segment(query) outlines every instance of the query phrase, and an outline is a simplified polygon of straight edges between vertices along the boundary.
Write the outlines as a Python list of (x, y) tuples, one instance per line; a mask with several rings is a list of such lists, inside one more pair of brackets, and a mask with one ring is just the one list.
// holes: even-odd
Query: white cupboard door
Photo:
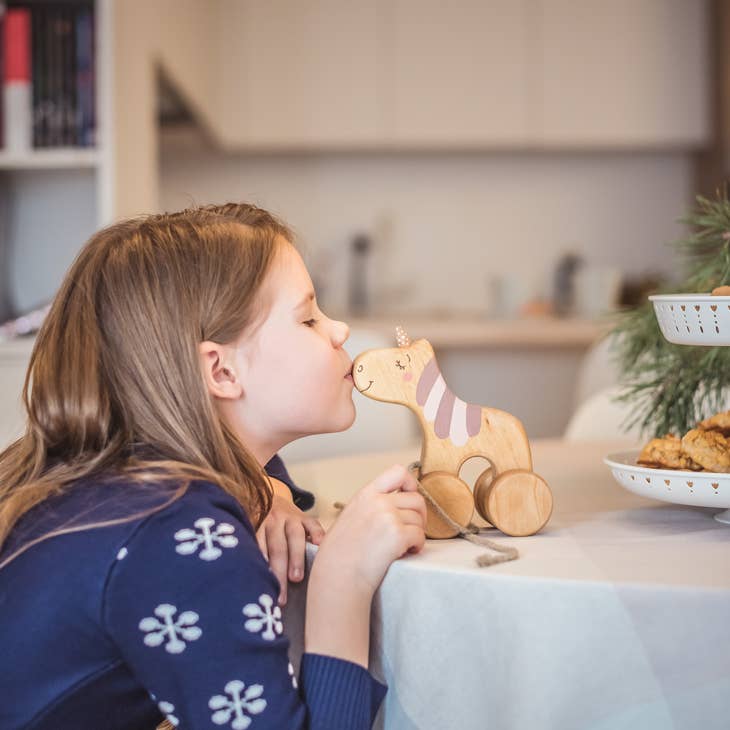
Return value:
[(702, 144), (708, 137), (707, 6), (702, 0), (539, 0), (542, 60), (535, 70), (540, 96), (537, 119), (543, 143), (549, 146), (617, 146)]
[(402, 146), (473, 146), (498, 147), (524, 143), (528, 137), (529, 124), (528, 83), (528, 61), (531, 27), (528, 14), (529, 0), (461, 0), (450, 5), (436, 0), (394, 0), (386, 5), (385, 32), (391, 36), (387, 44), (392, 47), (392, 74), (389, 78), (387, 103), (390, 137)]
[(321, 148), (369, 145), (378, 139), (382, 130), (378, 88), (380, 55), (378, 51), (378, 8), (377, 3), (335, 0), (224, 0), (220, 17), (220, 31), (218, 101), (221, 142), (230, 147), (314, 147)]

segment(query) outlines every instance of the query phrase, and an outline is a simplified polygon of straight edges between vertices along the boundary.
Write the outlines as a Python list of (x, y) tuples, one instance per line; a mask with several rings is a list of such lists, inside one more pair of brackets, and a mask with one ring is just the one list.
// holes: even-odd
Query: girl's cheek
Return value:
[(411, 381), (412, 379), (412, 373), (410, 372), (408, 372), (403, 375), (404, 382), (405, 381)]

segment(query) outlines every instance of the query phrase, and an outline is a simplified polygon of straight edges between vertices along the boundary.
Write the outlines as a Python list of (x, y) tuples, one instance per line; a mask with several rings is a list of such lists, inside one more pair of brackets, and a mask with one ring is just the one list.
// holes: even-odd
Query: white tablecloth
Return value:
[[(710, 730), (730, 729), (730, 528), (711, 519), (716, 510), (655, 502), (630, 494), (615, 483), (600, 458), (626, 444), (568, 444), (558, 441), (533, 442), (534, 469), (548, 479), (556, 503), (551, 521), (539, 535), (514, 539), (490, 529), (488, 537), (520, 548), (519, 560), (487, 568), (477, 568), (473, 558), (484, 550), (464, 540), (428, 541), (423, 553), (394, 562), (374, 599), (371, 620), (371, 672), (390, 686), (375, 727), (399, 729), (593, 729), (598, 730), (680, 728)], [(318, 495), (317, 513), (325, 524), (334, 519), (333, 501), (342, 500), (392, 463), (407, 463), (418, 458), (418, 446), (408, 451), (324, 460), (290, 466), (294, 479)], [(290, 600), (285, 613), (295, 663), (301, 653), (305, 586), (290, 586)], [(467, 463), (463, 473), (472, 479), (483, 466)], [(317, 550), (308, 546), (310, 562)]]

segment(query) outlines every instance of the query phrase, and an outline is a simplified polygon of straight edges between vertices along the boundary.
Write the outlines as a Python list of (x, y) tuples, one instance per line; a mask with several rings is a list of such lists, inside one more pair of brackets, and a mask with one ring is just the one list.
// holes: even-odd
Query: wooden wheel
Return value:
[[(446, 514), (455, 522), (463, 527), (468, 526), (474, 511), (474, 500), (470, 489), (463, 481), (453, 474), (443, 471), (433, 471), (421, 477), (420, 482), (423, 487)], [(436, 513), (426, 499), (427, 513), (427, 519), (425, 533), (428, 538), (442, 539), (454, 537), (459, 531), (450, 526)]]
[(475, 507), (479, 515), (487, 522), (492, 525), (487, 516), (485, 508), (488, 490), (495, 480), (496, 471), (493, 465), (491, 465), (479, 475), (474, 485), (474, 497)]
[(492, 524), (507, 535), (516, 536), (527, 536), (538, 532), (548, 521), (552, 513), (553, 503), (551, 490), (544, 479), (532, 471), (516, 469), (506, 471), (499, 475), (490, 486), (482, 487), (479, 493), (478, 511)]

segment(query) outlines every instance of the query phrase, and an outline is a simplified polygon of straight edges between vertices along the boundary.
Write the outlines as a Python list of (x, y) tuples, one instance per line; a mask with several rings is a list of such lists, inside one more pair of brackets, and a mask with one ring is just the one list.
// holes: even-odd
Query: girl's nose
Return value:
[(332, 342), (335, 347), (342, 347), (348, 338), (350, 331), (347, 323), (340, 321), (333, 321), (332, 334)]

